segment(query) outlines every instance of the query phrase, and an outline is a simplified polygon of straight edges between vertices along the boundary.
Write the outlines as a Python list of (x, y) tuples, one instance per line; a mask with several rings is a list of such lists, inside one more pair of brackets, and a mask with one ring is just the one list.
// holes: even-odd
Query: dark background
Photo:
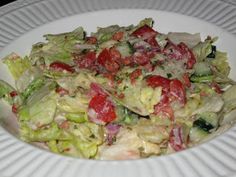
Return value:
[(12, 2), (16, 0), (0, 0), (0, 6), (2, 6)]

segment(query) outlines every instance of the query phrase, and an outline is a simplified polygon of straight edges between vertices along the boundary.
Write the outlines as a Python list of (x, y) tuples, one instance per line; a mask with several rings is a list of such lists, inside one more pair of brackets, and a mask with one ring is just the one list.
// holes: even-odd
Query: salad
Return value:
[(71, 32), (59, 34), (45, 34), (46, 41), (34, 44), (29, 55), (22, 57), (13, 52), (1, 60), (8, 68), (15, 80), (15, 87), (0, 79), (0, 99), (7, 102), (12, 106), (12, 112), (16, 114), (19, 127), (19, 135), (22, 140), (31, 143), (39, 143), (46, 149), (55, 153), (81, 158), (107, 160), (135, 159), (168, 154), (183, 150), (205, 141), (218, 133), (221, 128), (232, 123), (235, 117), (236, 105), (236, 83), (228, 77), (230, 69), (227, 59), (227, 54), (218, 50), (214, 43), (218, 39), (210, 36), (201, 41), (200, 34), (194, 34), (175, 32), (164, 34), (153, 28), (153, 22), (152, 18), (146, 18), (136, 25), (122, 26), (114, 25), (102, 28), (98, 28), (96, 32), (87, 35), (83, 28), (79, 27)]

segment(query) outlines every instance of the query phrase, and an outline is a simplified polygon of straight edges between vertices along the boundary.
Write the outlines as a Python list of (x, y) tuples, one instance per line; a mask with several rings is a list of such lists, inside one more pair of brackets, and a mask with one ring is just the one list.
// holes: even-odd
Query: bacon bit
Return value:
[(220, 87), (216, 82), (212, 82), (210, 86), (211, 86), (211, 87), (216, 93), (221, 94), (223, 93), (223, 89), (222, 91)]
[(118, 41), (122, 39), (124, 35), (124, 32), (120, 31), (116, 32), (115, 34), (113, 34), (112, 38), (113, 40), (117, 40)]
[(13, 113), (17, 113), (18, 112), (18, 108), (16, 104), (13, 104), (12, 107), (12, 111)]
[(105, 64), (105, 67), (107, 71), (112, 72), (117, 72), (118, 71), (120, 67), (118, 63), (114, 61), (109, 61), (111, 62), (107, 61)]
[(63, 129), (68, 129), (69, 127), (69, 122), (65, 120), (66, 121), (64, 121), (58, 126)]
[(17, 91), (14, 91), (10, 92), (10, 95), (12, 98), (18, 95)]
[(86, 37), (86, 43), (89, 44), (96, 44), (97, 42), (97, 38), (93, 36), (89, 37)]
[(142, 70), (141, 69), (137, 69), (133, 71), (130, 75), (131, 84), (135, 84), (135, 80), (142, 74)]
[(61, 87), (57, 87), (55, 91), (57, 92), (55, 93), (57, 93), (61, 96), (68, 95), (69, 93), (69, 91)]
[(191, 87), (191, 84), (188, 73), (185, 73), (183, 76), (183, 84), (187, 87)]

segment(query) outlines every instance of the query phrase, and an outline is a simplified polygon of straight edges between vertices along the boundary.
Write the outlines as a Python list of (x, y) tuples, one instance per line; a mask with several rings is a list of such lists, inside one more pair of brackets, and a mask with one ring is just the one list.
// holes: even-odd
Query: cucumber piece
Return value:
[(202, 140), (207, 136), (209, 135), (209, 133), (205, 131), (198, 127), (192, 127), (190, 130), (189, 137), (191, 142), (198, 142)]
[(195, 70), (194, 74), (197, 76), (207, 76), (212, 74), (212, 72), (210, 66), (207, 62), (199, 62), (195, 64), (193, 68)]
[(190, 81), (197, 83), (201, 83), (212, 82), (214, 77), (213, 75), (209, 75), (203, 76), (192, 75), (190, 78)]
[(121, 53), (122, 57), (126, 57), (132, 55), (134, 52), (134, 50), (132, 46), (129, 42), (121, 42), (123, 43), (119, 43), (116, 47), (117, 50)]
[(195, 122), (194, 120), (193, 127), (197, 127), (203, 130), (204, 131), (208, 132), (212, 129), (214, 128), (211, 124), (205, 121), (204, 119), (201, 118), (197, 119)]
[(211, 53), (206, 57), (208, 58), (212, 58), (212, 59), (216, 57), (216, 53), (217, 49), (216, 51), (216, 46), (212, 45), (211, 48)]
[(205, 123), (212, 124), (210, 125), (214, 128), (218, 127), (219, 119), (219, 118), (216, 113), (212, 112), (205, 112), (203, 113), (199, 115), (198, 115), (200, 119), (204, 120), (205, 121), (207, 122)]

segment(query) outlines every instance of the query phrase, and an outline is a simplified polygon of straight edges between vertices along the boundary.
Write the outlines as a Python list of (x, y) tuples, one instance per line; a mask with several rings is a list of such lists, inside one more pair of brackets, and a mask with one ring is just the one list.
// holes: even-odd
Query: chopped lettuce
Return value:
[(40, 67), (31, 66), (33, 67), (28, 68), (16, 81), (15, 83), (16, 87), (16, 88), (19, 92), (23, 92), (31, 83), (33, 81), (40, 77), (42, 77), (42, 73), (43, 74), (41, 69), (38, 68)]
[(195, 56), (197, 60), (198, 61), (202, 61), (210, 54), (212, 50), (211, 46), (212, 42), (211, 40), (207, 40), (203, 42), (201, 42), (194, 47), (192, 49)]
[(169, 32), (167, 36), (169, 40), (173, 42), (173, 43), (177, 45), (178, 44), (181, 42), (184, 42), (189, 48), (193, 48), (195, 46), (199, 43), (201, 42), (200, 34), (199, 33), (193, 34), (188, 33), (184, 32)]
[(217, 51), (214, 59), (211, 60), (211, 64), (214, 66), (215, 66), (219, 73), (220, 73), (224, 76), (228, 76), (230, 71), (229, 63), (228, 62), (227, 53), (223, 52)]
[(52, 123), (49, 127), (42, 129), (35, 130), (31, 129), (28, 125), (22, 123), (20, 129), (20, 131), (21, 139), (28, 142), (34, 142), (36, 141), (41, 142), (45, 142), (55, 140), (67, 140), (72, 138), (64, 132), (63, 131), (61, 128), (60, 130), (56, 123)]
[(33, 63), (42, 62), (48, 65), (53, 62), (56, 61), (61, 61), (70, 64), (73, 60), (72, 56), (72, 52), (76, 51), (75, 50), (75, 45), (78, 43), (82, 42), (84, 39), (84, 31), (82, 27), (80, 27), (71, 32), (55, 35), (49, 34), (44, 36), (48, 42), (46, 43), (38, 43), (34, 45), (31, 52), (30, 57), (33, 62)]
[(57, 105), (56, 104), (56, 95), (54, 94), (50, 94), (37, 101), (36, 103), (28, 105), (23, 106), (19, 113), (19, 120), (22, 121), (27, 122), (28, 126), (29, 126), (34, 129), (37, 129), (41, 127), (49, 124), (53, 121), (56, 110)]
[(14, 78), (15, 79), (17, 80), (25, 71), (31, 67), (31, 65), (30, 61), (28, 57), (22, 58), (21, 57), (14, 53), (13, 53), (9, 55), (4, 58), (3, 57), (3, 62), (7, 65), (11, 73)]
[(2, 80), (0, 80), (0, 98), (2, 98), (8, 94), (12, 91), (15, 90), (13, 87), (6, 82)]

